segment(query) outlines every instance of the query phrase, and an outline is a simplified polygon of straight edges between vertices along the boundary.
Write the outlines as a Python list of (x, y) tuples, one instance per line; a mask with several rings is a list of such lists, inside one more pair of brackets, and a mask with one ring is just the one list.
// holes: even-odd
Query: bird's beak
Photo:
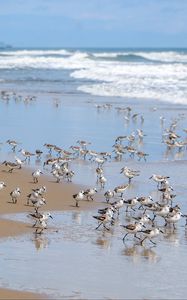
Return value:
[(50, 214), (50, 218), (52, 218), (53, 220), (53, 218)]

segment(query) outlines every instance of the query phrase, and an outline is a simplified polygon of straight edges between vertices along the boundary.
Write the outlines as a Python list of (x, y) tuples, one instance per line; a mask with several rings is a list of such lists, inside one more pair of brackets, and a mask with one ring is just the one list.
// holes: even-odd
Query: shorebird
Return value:
[(159, 205), (155, 211), (154, 209), (153, 215), (154, 213), (153, 222), (156, 216), (160, 216), (164, 218), (168, 216), (166, 215), (168, 215), (170, 210), (170, 206), (168, 205), (160, 205), (160, 207)]
[(26, 149), (20, 149), (19, 152), (21, 152), (21, 153), (25, 158), (24, 162), (25, 161), (28, 159), (29, 162), (31, 157), (31, 156), (35, 156), (35, 154), (25, 150)]
[(144, 237), (143, 240), (140, 242), (142, 246), (143, 244), (143, 242), (147, 239), (149, 239), (151, 242), (152, 243), (155, 245), (156, 245), (156, 243), (152, 241), (152, 237), (153, 238), (157, 236), (161, 233), (165, 233), (159, 228), (153, 228), (151, 229), (141, 230), (140, 232), (144, 234), (145, 235), (145, 239)]
[(124, 236), (123, 239), (123, 243), (125, 242), (125, 238), (126, 238), (128, 234), (133, 234), (134, 236), (135, 237), (139, 239), (140, 238), (136, 236), (137, 233), (141, 231), (143, 226), (144, 226), (144, 224), (140, 222), (136, 222), (133, 224), (123, 225), (119, 225), (124, 228), (127, 232)]
[(139, 162), (143, 157), (144, 161), (146, 161), (146, 157), (150, 155), (146, 153), (141, 151), (137, 151), (136, 154), (138, 157)]
[(124, 204), (124, 200), (123, 199), (119, 199), (119, 200), (112, 203), (111, 202), (111, 206), (115, 209), (116, 212), (117, 210), (118, 214), (119, 216), (119, 212), (120, 208), (122, 208)]
[(87, 200), (92, 200), (93, 201), (94, 200), (93, 197), (97, 192), (97, 189), (95, 188), (90, 188), (84, 191), (84, 197), (85, 195)]
[(101, 175), (98, 180), (99, 184), (100, 182), (101, 188), (104, 188), (107, 181), (106, 177), (105, 177), (102, 175)]
[(18, 167), (19, 165), (20, 170), (22, 167), (23, 162), (24, 163), (21, 159), (16, 156), (15, 155), (15, 160)]
[(4, 163), (4, 165), (9, 167), (9, 168), (8, 172), (11, 173), (13, 173), (11, 172), (15, 169), (20, 169), (20, 165), (19, 167), (18, 164), (13, 162), (8, 161), (4, 161), (2, 164), (3, 165)]
[(31, 199), (31, 201), (34, 207), (35, 207), (35, 211), (38, 212), (38, 209), (42, 206), (46, 204), (46, 202), (45, 198), (42, 197), (40, 198)]
[(57, 170), (52, 170), (51, 173), (56, 180), (57, 183), (59, 183), (62, 175), (64, 174), (62, 174)]
[(54, 219), (53, 218), (52, 216), (51, 213), (48, 212), (44, 213), (34, 212), (36, 213), (30, 213), (28, 216), (35, 220), (35, 222), (32, 227), (35, 227), (38, 222), (41, 221), (47, 221), (49, 217), (50, 218)]
[(87, 145), (92, 144), (89, 142), (87, 142), (83, 140), (79, 140), (75, 143), (78, 143), (82, 148), (82, 149), (86, 150), (87, 149)]
[(58, 162), (59, 159), (55, 157), (56, 158), (50, 158), (45, 161), (44, 160), (43, 167), (45, 167), (45, 165), (53, 165), (53, 164)]
[(137, 201), (141, 204), (140, 205), (138, 209), (141, 209), (143, 207), (141, 206), (152, 204), (153, 202), (153, 198), (150, 196), (146, 197), (138, 197)]
[(32, 175), (34, 183), (38, 183), (38, 178), (39, 178), (41, 174), (43, 174), (41, 170), (39, 169), (38, 169), (32, 173)]
[(93, 219), (94, 217), (97, 221), (98, 220), (99, 224), (95, 229), (97, 230), (102, 224), (104, 228), (108, 230), (110, 229), (107, 227), (106, 226), (107, 223), (110, 223), (111, 224), (113, 220), (113, 209), (109, 208), (108, 208), (105, 213), (100, 216), (93, 216)]
[(98, 167), (96, 169), (97, 179), (97, 183), (98, 181), (100, 176), (103, 175), (104, 172), (103, 169), (104, 168)]
[(21, 191), (19, 187), (16, 188), (12, 191), (10, 193), (11, 199), (14, 204), (17, 203), (17, 200), (20, 195), (21, 195)]
[(74, 200), (75, 198), (76, 203), (76, 207), (79, 207), (79, 201), (83, 200), (84, 198), (84, 190), (79, 191), (76, 195), (75, 193), (73, 196)]
[(37, 192), (38, 194), (42, 196), (45, 192), (46, 194), (47, 189), (46, 186), (41, 186), (40, 188), (32, 189), (33, 192)]
[(173, 224), (173, 229), (176, 229), (175, 224), (180, 220), (181, 216), (183, 217), (184, 215), (179, 211), (172, 213), (170, 215), (170, 213), (164, 218), (165, 220), (165, 225), (163, 226), (167, 226), (169, 224)]
[(70, 170), (68, 170), (65, 174), (64, 176), (67, 180), (68, 182), (72, 182), (72, 179), (75, 174), (74, 171)]
[(149, 179), (153, 179), (157, 184), (158, 188), (159, 187), (159, 183), (160, 184), (166, 179), (171, 178), (169, 176), (165, 176), (153, 174), (152, 175)]
[(109, 190), (105, 192), (104, 195), (105, 198), (107, 203), (109, 203), (110, 199), (113, 198), (114, 198), (115, 194), (115, 192), (110, 190)]
[(139, 176), (139, 174), (140, 176), (139, 171), (134, 171), (126, 167), (123, 167), (120, 172), (120, 174), (124, 174), (128, 179), (129, 182), (128, 183), (130, 184), (132, 179), (136, 176)]
[(126, 185), (121, 185), (114, 188), (114, 192), (116, 193), (120, 193), (122, 195), (120, 195), (122, 198), (124, 191), (125, 193), (125, 191), (129, 186), (129, 184), (124, 184)]
[(137, 217), (133, 217), (134, 220), (135, 218), (135, 220), (144, 224), (146, 224), (150, 222), (152, 222), (152, 220), (148, 214), (144, 214), (142, 215)]
[(123, 200), (123, 202), (126, 206), (126, 212), (128, 212), (128, 208), (130, 207), (134, 212), (135, 210), (133, 207), (137, 205), (138, 201), (138, 197), (134, 197), (134, 198), (126, 200)]
[(19, 143), (14, 140), (11, 140), (9, 139), (5, 142), (8, 143), (12, 148), (12, 150), (14, 153), (17, 146)]
[(0, 181), (0, 190), (2, 190), (5, 186), (6, 188), (6, 184), (2, 181)]
[(45, 143), (44, 146), (45, 147), (48, 149), (50, 154), (52, 153), (52, 151), (56, 146), (57, 145)]
[(41, 159), (41, 156), (43, 153), (44, 152), (39, 149), (36, 149), (35, 152), (36, 157), (39, 159)]

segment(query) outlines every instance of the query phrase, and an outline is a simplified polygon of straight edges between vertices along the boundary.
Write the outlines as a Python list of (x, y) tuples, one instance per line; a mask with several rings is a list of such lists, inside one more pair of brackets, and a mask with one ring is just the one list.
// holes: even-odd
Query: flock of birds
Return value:
[[(124, 244), (128, 235), (133, 235), (135, 239), (139, 240), (141, 245), (148, 239), (151, 243), (155, 244), (153, 238), (164, 232), (164, 228), (170, 227), (174, 230), (181, 217), (187, 218), (181, 211), (179, 204), (173, 205), (173, 201), (176, 195), (172, 193), (174, 188), (170, 185), (168, 176), (156, 174), (152, 174), (150, 178), (156, 182), (160, 197), (159, 201), (154, 201), (151, 196), (137, 196), (127, 200), (123, 195), (127, 191), (135, 177), (140, 176), (140, 170), (135, 170), (125, 166), (121, 168), (120, 173), (126, 177), (128, 182), (122, 185), (118, 185), (112, 189), (105, 190), (105, 186), (107, 182), (107, 178), (104, 174), (104, 169), (105, 163), (113, 159), (115, 161), (123, 161), (126, 154), (133, 159), (137, 157), (139, 161), (143, 159), (145, 163), (149, 154), (139, 149), (143, 144), (144, 137), (146, 136), (142, 128), (138, 128), (129, 135), (116, 136), (111, 152), (98, 152), (90, 149), (91, 143), (83, 140), (78, 140), (75, 145), (70, 146), (68, 150), (53, 144), (44, 143), (43, 147), (48, 151), (47, 158), (43, 163), (43, 170), (38, 169), (32, 173), (33, 183), (38, 184), (40, 176), (51, 166), (50, 172), (58, 184), (62, 179), (71, 183), (75, 173), (70, 166), (70, 161), (82, 160), (86, 160), (96, 164), (95, 170), (96, 182), (97, 187), (89, 188), (85, 190), (81, 190), (71, 196), (75, 203), (75, 207), (79, 207), (82, 200), (92, 201), (99, 188), (104, 197), (107, 207), (98, 210), (98, 214), (92, 217), (98, 221), (97, 229), (102, 228), (108, 231), (116, 225), (122, 210), (125, 206), (125, 213), (130, 215), (132, 221), (127, 224), (119, 224), (126, 231), (123, 240)], [(27, 205), (31, 204), (34, 208), (34, 211), (28, 215), (34, 220), (35, 234), (41, 234), (47, 227), (47, 220), (52, 217), (50, 212), (43, 213), (38, 210), (46, 203), (44, 196), (46, 192), (46, 187), (42, 186), (31, 191), (27, 198)], [(10, 146), (13, 153), (22, 155), (22, 159), (15, 155), (15, 161), (4, 161), (1, 163), (7, 167), (10, 174), (16, 169), (21, 169), (23, 165), (34, 157), (40, 160), (45, 152), (37, 148), (34, 153), (23, 149), (16, 150), (21, 143), (14, 140), (9, 139), (5, 142)], [(175, 132), (179, 122), (184, 116), (180, 115), (179, 117), (172, 120), (168, 128), (163, 130), (162, 141), (166, 146), (168, 150), (176, 149), (180, 152), (186, 148), (187, 143), (186, 139), (179, 141), (180, 135)], [(131, 119), (134, 123), (139, 118), (142, 127), (144, 122), (144, 117), (136, 113), (132, 115), (132, 108), (128, 107), (116, 107), (117, 111), (124, 114), (125, 121), (129, 123)], [(12, 203), (16, 204), (21, 192), (20, 188), (16, 187), (10, 194)], [(161, 229), (157, 224), (158, 218), (162, 218), (165, 222)], [(107, 104), (98, 106), (97, 109), (109, 109), (112, 105)], [(7, 186), (2, 180), (0, 183), (0, 190)], [(160, 117), (161, 126), (164, 126), (164, 118)], [(187, 134), (187, 129), (182, 130)]]

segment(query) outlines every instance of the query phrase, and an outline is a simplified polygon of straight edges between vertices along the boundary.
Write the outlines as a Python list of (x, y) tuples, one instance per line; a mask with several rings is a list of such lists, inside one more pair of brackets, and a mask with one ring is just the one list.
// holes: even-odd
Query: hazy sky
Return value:
[(0, 41), (14, 45), (12, 46), (59, 47), (152, 47), (187, 47), (187, 0), (0, 0)]

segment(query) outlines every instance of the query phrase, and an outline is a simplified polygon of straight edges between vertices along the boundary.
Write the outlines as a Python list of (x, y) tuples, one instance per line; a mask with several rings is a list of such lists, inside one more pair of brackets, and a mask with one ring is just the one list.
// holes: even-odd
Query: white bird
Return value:
[(35, 221), (35, 222), (33, 226), (34, 227), (36, 226), (39, 221), (45, 221), (45, 222), (50, 218), (54, 219), (53, 218), (50, 212), (43, 213), (35, 212), (36, 213), (32, 213), (27, 216), (32, 217)]
[(139, 239), (136, 235), (137, 233), (141, 231), (143, 226), (144, 226), (144, 224), (140, 222), (137, 222), (133, 224), (124, 225), (120, 225), (128, 232), (124, 235), (123, 240), (123, 242), (125, 242), (125, 238), (126, 238), (128, 234), (133, 234), (134, 236), (135, 237)]
[(46, 204), (46, 202), (45, 198), (41, 197), (43, 198), (33, 199), (31, 201), (32, 203), (35, 208), (36, 212), (38, 212), (38, 209), (42, 206)]
[(150, 229), (142, 230), (141, 233), (143, 233), (145, 236), (141, 242), (141, 245), (143, 245), (143, 242), (146, 241), (144, 240), (148, 238), (152, 243), (156, 245), (156, 243), (151, 240), (153, 238), (157, 236), (161, 233), (163, 233), (163, 231), (161, 229), (157, 228), (154, 228)]
[(6, 184), (2, 181), (0, 181), (0, 190), (2, 190), (5, 186), (6, 188)]
[(38, 169), (32, 173), (32, 175), (34, 183), (38, 183), (38, 178), (39, 178), (41, 174), (43, 174), (41, 170), (39, 169)]
[(101, 175), (98, 180), (99, 184), (100, 182), (101, 188), (104, 188), (107, 181), (107, 179), (102, 175)]
[(115, 194), (115, 192), (110, 190), (107, 190), (104, 194), (105, 199), (106, 197), (106, 202), (109, 203), (110, 199), (113, 198), (114, 198)]
[(84, 196), (86, 196), (87, 200), (91, 200), (90, 199), (93, 201), (94, 200), (93, 197), (97, 192), (97, 189), (95, 188), (90, 188), (84, 191)]
[(10, 193), (11, 198), (13, 203), (17, 203), (17, 200), (20, 195), (21, 195), (21, 191), (19, 187), (16, 188), (12, 191)]
[(79, 191), (76, 195), (75, 193), (73, 196), (74, 200), (75, 198), (76, 203), (76, 207), (79, 207), (79, 201), (83, 200), (84, 198), (84, 190)]

